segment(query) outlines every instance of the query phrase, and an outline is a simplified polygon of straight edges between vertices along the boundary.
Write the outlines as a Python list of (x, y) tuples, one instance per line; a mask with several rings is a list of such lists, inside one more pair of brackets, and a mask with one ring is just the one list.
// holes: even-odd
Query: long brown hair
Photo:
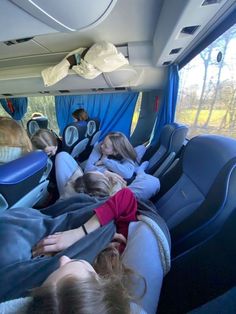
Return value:
[(23, 127), (14, 120), (12, 118), (6, 117), (0, 117), (0, 146), (14, 147), (18, 147), (22, 149), (22, 154), (28, 153), (28, 152), (32, 151), (32, 145), (30, 140), (26, 132)]
[(67, 276), (59, 281), (56, 285), (44, 286), (33, 290), (33, 300), (27, 309), (27, 313), (34, 314), (38, 313), (51, 314), (109, 314), (130, 314), (130, 301), (138, 298), (132, 294), (132, 276), (135, 274), (129, 269), (124, 266), (118, 253), (113, 247), (112, 249), (106, 249), (99, 254), (94, 264), (94, 267), (98, 275), (91, 273), (91, 277), (86, 279), (77, 279), (72, 276)]
[(103, 197), (111, 195), (113, 186), (112, 184), (107, 177), (103, 176), (98, 178), (98, 176), (93, 172), (87, 172), (82, 176), (78, 177), (73, 184), (73, 187), (76, 192), (88, 194), (92, 196), (98, 196)]
[(114, 151), (118, 154), (122, 156), (122, 158), (127, 159), (129, 159), (135, 162), (137, 161), (137, 154), (131, 143), (130, 143), (128, 139), (123, 133), (119, 132), (110, 132), (107, 136), (110, 140), (112, 143)]
[(35, 149), (40, 149), (44, 150), (47, 146), (58, 146), (57, 138), (53, 132), (49, 130), (45, 129), (39, 129), (32, 135), (31, 140), (32, 143)]

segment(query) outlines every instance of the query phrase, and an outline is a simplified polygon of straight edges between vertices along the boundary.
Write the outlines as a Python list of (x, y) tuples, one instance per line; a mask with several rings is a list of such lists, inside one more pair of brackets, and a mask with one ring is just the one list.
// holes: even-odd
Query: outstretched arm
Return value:
[[(126, 188), (121, 190), (113, 196), (106, 201), (105, 203), (94, 210), (96, 214), (93, 216), (82, 226), (78, 228), (62, 232), (58, 232), (43, 239), (33, 248), (32, 253), (33, 257), (45, 254), (53, 254), (60, 251), (64, 250), (69, 247), (76, 242), (83, 238), (86, 234), (91, 232), (95, 230), (101, 226), (108, 224), (110, 221), (114, 220), (117, 228), (117, 232), (122, 234), (125, 237), (127, 237), (128, 229), (128, 225), (130, 221), (136, 221), (137, 202), (133, 194), (129, 189)], [(83, 226), (86, 228), (84, 230)]]
[[(42, 255), (46, 255), (48, 254), (50, 255), (64, 250), (72, 245), (81, 239), (88, 233), (90, 233), (100, 227), (100, 223), (96, 215), (93, 215), (84, 225), (83, 224), (84, 228), (82, 226), (78, 228), (56, 233), (48, 236), (40, 241), (32, 250), (32, 255), (33, 257)], [(86, 229), (86, 234), (85, 232)]]

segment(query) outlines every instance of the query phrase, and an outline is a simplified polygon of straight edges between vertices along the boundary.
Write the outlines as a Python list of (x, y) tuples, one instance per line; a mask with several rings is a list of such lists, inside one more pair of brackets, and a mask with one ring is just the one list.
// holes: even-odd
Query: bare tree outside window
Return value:
[(43, 114), (44, 116), (48, 118), (48, 127), (54, 131), (58, 134), (59, 134), (59, 130), (56, 117), (55, 106), (55, 100), (54, 96), (44, 96), (40, 97), (28, 97), (28, 109), (23, 119), (23, 123), (26, 128), (27, 121), (31, 118), (31, 115), (35, 112), (39, 112)]
[(236, 138), (236, 47), (236, 26), (234, 25), (198, 55), (180, 71), (180, 84), (176, 115), (176, 120), (188, 125), (190, 130), (188, 135), (190, 138), (199, 134), (219, 134)]

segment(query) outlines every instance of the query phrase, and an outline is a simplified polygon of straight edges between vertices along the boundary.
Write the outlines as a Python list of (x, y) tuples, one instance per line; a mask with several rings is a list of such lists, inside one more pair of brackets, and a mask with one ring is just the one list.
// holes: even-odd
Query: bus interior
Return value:
[[(235, 313), (236, 307), (235, 297), (236, 275), (235, 269), (236, 257), (235, 241), (236, 209), (235, 185), (236, 179), (236, 0), (102, 0), (98, 1), (66, 0), (0, 0), (0, 25), (0, 115), (7, 115), (21, 122), (25, 128), (33, 112), (40, 111), (48, 118), (49, 126), (58, 136), (65, 137), (65, 127), (73, 122), (72, 112), (79, 107), (86, 109), (90, 116), (100, 120), (100, 141), (110, 131), (121, 131), (127, 136), (134, 147), (145, 144), (147, 148), (142, 160), (149, 160), (148, 172), (160, 179), (161, 188), (155, 199), (159, 213), (167, 223), (171, 237), (171, 271), (164, 277), (156, 313)], [(4, 211), (23, 204), (19, 200), (4, 206), (4, 183), (0, 183), (0, 204)], [(69, 152), (77, 156), (83, 152), (86, 146), (85, 142)], [(48, 182), (44, 181), (37, 189), (46, 191)], [(76, 71), (76, 66), (82, 64), (83, 60), (85, 65)], [(10, 195), (20, 187), (13, 186)], [(82, 164), (86, 162), (87, 156), (80, 160)], [(43, 174), (46, 179), (50, 169)]]

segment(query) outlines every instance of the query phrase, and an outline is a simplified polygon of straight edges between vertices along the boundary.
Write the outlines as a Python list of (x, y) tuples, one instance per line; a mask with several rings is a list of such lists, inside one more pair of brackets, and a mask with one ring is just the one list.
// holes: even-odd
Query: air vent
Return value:
[(1, 95), (4, 95), (2, 96), (9, 97), (14, 95), (12, 94), (10, 94), (6, 93)]
[(182, 29), (180, 33), (184, 35), (193, 35), (200, 26), (201, 25), (194, 25), (196, 26), (191, 26), (185, 27)]
[(115, 90), (120, 91), (126, 90), (126, 88), (124, 87), (116, 87)]
[(223, 0), (205, 0), (202, 4), (201, 6), (205, 6), (214, 4), (218, 4)]
[(38, 93), (43, 94), (50, 94), (50, 91), (41, 91)]
[(27, 37), (29, 38), (24, 38), (12, 40), (6, 41), (3, 43), (8, 46), (9, 46), (22, 43), (30, 41), (30, 40), (34, 38), (32, 37)]
[(59, 90), (60, 93), (70, 93), (70, 91), (68, 90)]
[(92, 90), (93, 92), (97, 92), (104, 91), (104, 88), (93, 88)]
[(166, 66), (171, 64), (171, 61), (167, 61), (162, 64), (162, 65)]
[(175, 48), (177, 49), (172, 49), (169, 54), (172, 55), (170, 54), (175, 54), (179, 53), (179, 51), (183, 48)]

